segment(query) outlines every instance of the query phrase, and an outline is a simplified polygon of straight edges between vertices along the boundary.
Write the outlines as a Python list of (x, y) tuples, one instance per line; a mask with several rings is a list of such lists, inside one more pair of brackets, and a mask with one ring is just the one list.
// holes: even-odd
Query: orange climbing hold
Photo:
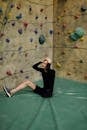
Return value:
[(67, 72), (67, 75), (72, 75), (72, 73), (71, 72)]
[(87, 73), (84, 77), (85, 80), (87, 80)]

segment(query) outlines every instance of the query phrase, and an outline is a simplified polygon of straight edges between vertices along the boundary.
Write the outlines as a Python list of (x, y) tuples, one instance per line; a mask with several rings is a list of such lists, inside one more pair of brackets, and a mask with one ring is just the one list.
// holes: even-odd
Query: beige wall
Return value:
[[(85, 12), (81, 12), (81, 7), (83, 6), (87, 8), (87, 0), (54, 0), (54, 22), (55, 20), (54, 27), (54, 54), (54, 67), (55, 67), (57, 72), (57, 76), (70, 79), (86, 82), (87, 82), (87, 11)], [(83, 38), (76, 41), (74, 41), (70, 40), (69, 35), (78, 27), (80, 27), (84, 29), (86, 33)], [(75, 49), (75, 47), (76, 46), (79, 48)]]
[[(18, 84), (26, 79), (26, 77), (29, 77), (30, 80), (35, 81), (41, 78), (41, 76), (39, 73), (32, 69), (32, 65), (37, 62), (41, 60), (43, 60), (44, 57), (48, 56), (51, 58), (52, 58), (53, 46), (53, 34), (50, 34), (50, 31), (53, 31), (53, 0), (48, 1), (46, 0), (0, 0), (0, 9), (2, 9), (2, 11), (0, 14), (0, 86), (2, 86), (6, 81), (7, 86), (12, 87), (10, 88), (17, 86)], [(46, 40), (44, 44), (42, 46), (39, 42), (39, 37), (42, 33), (44, 35)], [(22, 14), (22, 19), (21, 17), (18, 21), (18, 17), (20, 13)], [(9, 70), (12, 74), (10, 77), (7, 73)], [(24, 24), (24, 23), (28, 23), (28, 25), (25, 29)], [(7, 22), (5, 18), (5, 17), (7, 17)], [(20, 33), (18, 31), (19, 29)], [(42, 28), (41, 26), (42, 24)]]

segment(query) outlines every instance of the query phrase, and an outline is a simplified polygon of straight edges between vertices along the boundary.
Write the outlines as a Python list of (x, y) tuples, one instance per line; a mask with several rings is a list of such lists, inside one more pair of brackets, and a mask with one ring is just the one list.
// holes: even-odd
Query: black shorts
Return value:
[(33, 92), (40, 95), (40, 96), (45, 98), (52, 97), (52, 93), (50, 89), (40, 88), (42, 87), (36, 86), (36, 88)]

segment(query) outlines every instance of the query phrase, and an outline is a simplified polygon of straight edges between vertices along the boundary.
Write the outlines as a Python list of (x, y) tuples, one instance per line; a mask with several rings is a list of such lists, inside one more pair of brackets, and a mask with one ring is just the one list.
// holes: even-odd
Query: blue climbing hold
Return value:
[(44, 43), (46, 40), (44, 35), (40, 35), (39, 39), (39, 43), (41, 44), (45, 44)]

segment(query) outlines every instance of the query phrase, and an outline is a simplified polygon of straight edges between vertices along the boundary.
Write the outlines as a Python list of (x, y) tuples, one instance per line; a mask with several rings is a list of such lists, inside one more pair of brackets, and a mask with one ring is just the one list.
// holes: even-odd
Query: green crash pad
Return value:
[[(60, 78), (56, 78), (55, 81), (53, 97), (45, 99), (34, 93), (28, 87), (24, 89), (19, 92), (17, 92), (14, 96), (10, 98), (6, 97), (5, 93), (3, 92), (4, 91), (0, 92), (0, 130), (87, 130), (87, 84), (65, 79)], [(37, 84), (42, 86), (42, 81), (38, 81)]]

